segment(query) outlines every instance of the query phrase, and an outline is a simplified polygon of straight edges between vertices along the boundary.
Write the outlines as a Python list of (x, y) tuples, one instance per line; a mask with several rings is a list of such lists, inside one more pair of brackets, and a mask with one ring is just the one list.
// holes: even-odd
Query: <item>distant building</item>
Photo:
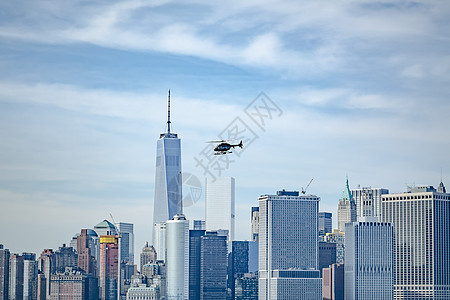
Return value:
[(389, 300), (393, 299), (393, 275), (394, 271), (393, 254), (394, 233), (392, 224), (378, 222), (378, 218), (374, 217), (362, 217), (359, 222), (347, 223), (346, 225), (344, 278), (345, 276), (345, 300), (365, 300), (370, 299)]
[(50, 278), (52, 274), (56, 272), (56, 264), (53, 249), (44, 249), (41, 254), (38, 260), (38, 269), (40, 274), (38, 276), (38, 299), (41, 300), (49, 299), (51, 290), (51, 282)]
[(160, 298), (160, 293), (158, 288), (154, 286), (148, 286), (145, 284), (138, 284), (140, 285), (133, 286), (128, 289), (126, 299), (129, 300), (159, 300)]
[(346, 181), (346, 186), (344, 190), (341, 198), (338, 205), (338, 228), (340, 232), (345, 232), (345, 224), (355, 222), (357, 219), (356, 204), (350, 191), (348, 181), (348, 177)]
[(119, 239), (117, 235), (100, 235), (100, 258), (99, 281), (99, 294), (101, 300), (116, 300), (118, 293), (118, 277), (119, 267), (118, 258), (119, 254), (118, 243), (118, 239)]
[(113, 224), (106, 219), (94, 226), (94, 230), (100, 238), (101, 235), (118, 235), (117, 229), (116, 228), (114, 224)]
[(165, 254), (166, 256), (166, 222), (162, 222), (154, 224), (153, 235), (153, 246), (157, 254), (158, 260), (162, 260), (165, 261), (166, 259)]
[(99, 298), (98, 291), (98, 282), (97, 278), (86, 274), (82, 271), (77, 268), (67, 267), (64, 272), (58, 272), (55, 274), (51, 275), (51, 285), (50, 300), (64, 300), (68, 299), (79, 300), (94, 300)]
[(229, 234), (228, 236), (229, 240), (234, 240), (235, 232), (235, 179), (232, 177), (220, 177), (218, 178), (206, 178), (206, 202), (205, 206), (206, 212), (205, 211), (206, 219), (206, 230), (208, 231), (227, 230)]
[(274, 195), (262, 195), (259, 199), (259, 300), (274, 299), (298, 299), (317, 300), (322, 299), (322, 281), (318, 267), (318, 215), (319, 197), (311, 195), (299, 196), (299, 191), (287, 191), (283, 190)]
[(38, 264), (36, 260), (36, 255), (33, 253), (23, 253), (22, 256), (24, 257), (23, 266), (23, 299), (30, 300), (37, 300), (38, 278)]
[(189, 299), (200, 299), (200, 293), (201, 271), (201, 239), (205, 234), (205, 230), (190, 230), (189, 233)]
[(10, 273), (9, 288), (10, 286), (9, 295), (10, 299), (23, 299), (24, 272), (24, 257), (18, 254), (10, 254)]
[(126, 262), (132, 265), (134, 265), (134, 225), (130, 223), (119, 222), (118, 227), (121, 235), (120, 258), (121, 260)]
[(259, 207), (252, 207), (251, 210), (251, 240), (256, 242), (258, 241), (259, 231)]
[(258, 243), (254, 241), (230, 241), (228, 244), (228, 249), (229, 251), (228, 256), (227, 279), (227, 299), (235, 299), (235, 285), (236, 279), (242, 277), (246, 274), (254, 273), (258, 271)]
[(95, 258), (91, 252), (91, 248), (89, 247), (89, 243), (90, 237), (87, 232), (87, 229), (82, 229), (81, 234), (77, 237), (78, 267), (86, 273), (96, 276), (97, 274), (96, 266), (96, 262)]
[(204, 236), (201, 237), (200, 279), (200, 300), (226, 299), (226, 294), (227, 284), (226, 280), (227, 274), (227, 253), (226, 236), (220, 236), (215, 232), (210, 232), (206, 231)]
[(329, 267), (322, 269), (323, 289), (323, 300), (344, 300), (344, 265), (333, 264)]
[(149, 247), (148, 241), (145, 246), (144, 246), (140, 255), (140, 268), (141, 274), (143, 271), (143, 266), (150, 263), (156, 262), (157, 258), (157, 254), (155, 248), (152, 246), (150, 245)]
[(235, 296), (234, 300), (258, 300), (258, 278), (257, 273), (245, 273), (235, 279)]
[(3, 245), (1, 243), (0, 245), (0, 300), (8, 300), (9, 298), (9, 290), (8, 292), (9, 284), (9, 279), (10, 271), (9, 267), (10, 261), (10, 253), (9, 249), (5, 249)]
[(345, 236), (343, 232), (341, 232), (337, 229), (333, 229), (332, 233), (327, 233), (324, 238), (325, 242), (331, 243), (335, 243), (336, 245), (336, 263), (339, 264), (344, 264), (345, 248)]
[(166, 255), (166, 268), (167, 288), (166, 293), (168, 300), (189, 299), (189, 222), (184, 215), (175, 215), (172, 220), (166, 221), (166, 246), (167, 250)]
[(361, 187), (363, 188), (359, 188), (351, 190), (351, 194), (356, 204), (357, 217), (381, 217), (381, 203), (382, 195), (389, 194), (389, 190), (381, 188)]
[(450, 194), (442, 192), (446, 189), (441, 181), (439, 191), (430, 186), (410, 187), (406, 193), (382, 195), (382, 214), (381, 221), (394, 224), (394, 299), (450, 299), (450, 247), (449, 242), (450, 224), (449, 220), (450, 210)]
[(78, 256), (77, 255), (76, 250), (71, 247), (66, 247), (66, 244), (62, 244), (64, 245), (57, 250), (56, 250), (53, 257), (54, 257), (55, 261), (55, 268), (56, 272), (64, 272), (66, 267), (77, 267), (78, 260)]
[(206, 224), (205, 220), (193, 220), (192, 223), (193, 221), (192, 228), (194, 230), (206, 230)]
[(332, 231), (332, 213), (326, 212), (319, 212), (318, 216), (319, 236), (323, 238), (327, 233), (331, 233)]
[(336, 243), (330, 242), (325, 242), (319, 241), (319, 270), (322, 271), (322, 269), (330, 266), (331, 265), (336, 263)]

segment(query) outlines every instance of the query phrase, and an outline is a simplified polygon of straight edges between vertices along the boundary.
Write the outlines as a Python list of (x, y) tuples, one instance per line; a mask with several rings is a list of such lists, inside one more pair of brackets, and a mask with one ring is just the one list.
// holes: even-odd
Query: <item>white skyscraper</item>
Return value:
[(211, 178), (206, 178), (206, 231), (228, 230), (228, 240), (234, 240), (235, 234), (235, 179), (232, 177), (220, 177), (215, 180)]
[(394, 299), (450, 299), (450, 278), (449, 274), (450, 266), (450, 194), (445, 192), (445, 188), (441, 182), (438, 191), (431, 186), (424, 186), (411, 188), (405, 193), (382, 195), (382, 221), (394, 224)]
[(393, 225), (389, 223), (384, 223), (378, 222), (378, 218), (374, 217), (362, 217), (360, 221), (346, 224), (345, 243), (345, 261), (344, 270), (345, 300), (389, 300), (393, 299), (393, 279), (394, 269), (393, 254), (394, 234)]
[(320, 198), (312, 195), (304, 196), (299, 196), (299, 192), (290, 192), (282, 190), (275, 195), (263, 195), (259, 199), (259, 300), (278, 299), (303, 299), (307, 300), (322, 299), (322, 281), (318, 267), (318, 210)]
[(157, 259), (165, 261), (166, 259), (166, 222), (160, 222), (162, 223), (157, 223), (154, 225), (153, 236), (153, 246), (157, 254)]
[(340, 232), (345, 232), (345, 223), (351, 223), (357, 221), (356, 204), (354, 200), (349, 187), (348, 177), (346, 181), (346, 186), (344, 190), (341, 198), (338, 204), (338, 228)]
[(168, 111), (167, 132), (160, 134), (160, 138), (157, 142), (156, 164), (155, 183), (154, 209), (153, 214), (153, 225), (170, 220), (177, 214), (182, 214), (181, 175), (181, 141), (176, 133), (171, 133), (170, 108), (170, 91), (169, 89), (168, 106)]
[(390, 193), (388, 189), (367, 187), (364, 187), (351, 190), (351, 194), (356, 204), (357, 217), (381, 217), (381, 201), (382, 195)]
[(182, 215), (175, 215), (173, 219), (166, 222), (166, 265), (167, 287), (167, 300), (184, 300), (189, 298), (189, 221)]

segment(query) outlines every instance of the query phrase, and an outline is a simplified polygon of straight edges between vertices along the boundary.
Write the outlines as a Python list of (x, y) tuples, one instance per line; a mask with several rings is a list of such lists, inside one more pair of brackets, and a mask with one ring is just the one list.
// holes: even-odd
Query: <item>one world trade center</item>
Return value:
[(170, 108), (170, 91), (169, 89), (168, 100), (168, 110), (167, 131), (161, 134), (157, 144), (156, 163), (155, 186), (154, 208), (153, 215), (153, 225), (170, 220), (177, 214), (182, 214), (182, 201), (181, 168), (181, 141), (176, 133), (171, 133)]

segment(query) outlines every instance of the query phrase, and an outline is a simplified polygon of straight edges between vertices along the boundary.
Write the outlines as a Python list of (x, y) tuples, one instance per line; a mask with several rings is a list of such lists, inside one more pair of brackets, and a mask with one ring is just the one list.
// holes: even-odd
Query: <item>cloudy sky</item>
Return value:
[[(39, 253), (45, 248), (58, 248), (82, 228), (92, 227), (113, 213), (115, 220), (135, 223), (137, 253), (151, 236), (156, 140), (165, 131), (167, 90), (172, 92), (172, 128), (182, 139), (183, 170), (203, 182), (205, 173), (196, 160), (207, 161), (205, 141), (236, 133), (247, 142), (242, 152), (217, 161), (222, 167), (208, 169), (216, 175), (236, 177), (237, 239), (250, 239), (250, 208), (261, 194), (272, 194), (282, 188), (299, 190), (314, 178), (307, 192), (321, 196), (321, 210), (335, 212), (348, 174), (351, 189), (358, 185), (388, 188), (392, 192), (403, 192), (406, 184), (438, 184), (442, 175), (444, 183), (448, 183), (450, 168), (449, 148), (450, 108), (450, 3), (446, 1), (338, 1), (136, 1), (45, 1), (17, 0), (0, 2), (0, 243), (15, 252), (30, 251)], [(204, 218), (204, 196), (184, 209), (188, 219)], [(186, 184), (185, 196), (191, 192)]]

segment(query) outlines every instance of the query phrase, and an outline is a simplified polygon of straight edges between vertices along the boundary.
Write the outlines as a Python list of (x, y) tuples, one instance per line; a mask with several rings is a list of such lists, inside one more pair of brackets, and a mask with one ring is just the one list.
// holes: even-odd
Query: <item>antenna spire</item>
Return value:
[(171, 125), (170, 116), (170, 88), (168, 91), (168, 122), (167, 120), (168, 127), (168, 131), (167, 131), (170, 135), (170, 123)]

